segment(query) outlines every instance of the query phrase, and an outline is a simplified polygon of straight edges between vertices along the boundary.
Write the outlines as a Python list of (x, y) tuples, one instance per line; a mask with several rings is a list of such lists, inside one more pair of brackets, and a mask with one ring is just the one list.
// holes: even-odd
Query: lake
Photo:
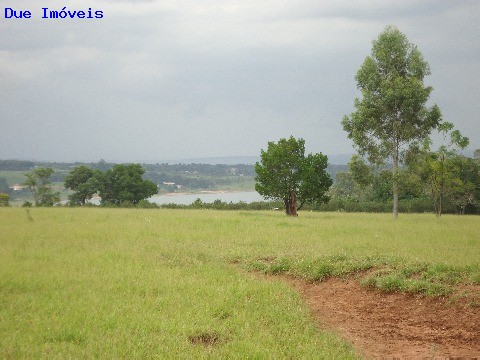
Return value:
[(260, 194), (254, 191), (249, 192), (219, 192), (211, 193), (207, 192), (190, 194), (181, 193), (177, 194), (156, 195), (148, 199), (151, 202), (161, 205), (171, 203), (182, 205), (188, 205), (194, 202), (199, 197), (203, 203), (212, 203), (217, 199), (227, 203), (234, 202), (232, 203), (244, 202), (248, 203), (262, 201), (263, 199)]

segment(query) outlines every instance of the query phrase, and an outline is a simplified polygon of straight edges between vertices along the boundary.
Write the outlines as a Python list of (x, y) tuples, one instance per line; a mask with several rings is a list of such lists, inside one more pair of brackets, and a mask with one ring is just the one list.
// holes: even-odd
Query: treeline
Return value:
[(31, 161), (8, 160), (0, 160), (0, 171), (28, 171), (34, 168), (35, 167), (35, 163)]
[(51, 168), (55, 170), (64, 170), (69, 171), (78, 166), (85, 165), (92, 169), (104, 171), (109, 169), (113, 167), (116, 163), (106, 163), (103, 159), (95, 163), (75, 162), (71, 163), (67, 162), (66, 163), (60, 162), (61, 163), (53, 162), (37, 162), (31, 161), (9, 160), (0, 160), (0, 171), (28, 171), (32, 170), (36, 167)]
[[(138, 164), (125, 165), (118, 164), (105, 171), (95, 170), (83, 165), (74, 168), (65, 179), (64, 187), (73, 191), (68, 197), (68, 206), (84, 206), (96, 193), (101, 199), (101, 205), (122, 206), (136, 206), (140, 202), (158, 193), (157, 185), (148, 180), (143, 180), (144, 169)], [(52, 178), (55, 170), (51, 168), (36, 167), (29, 172), (25, 173), (26, 180), (22, 185), (27, 188), (33, 198), (33, 203), (26, 200), (22, 206), (29, 207), (34, 205), (38, 207), (60, 206), (60, 193), (52, 187)], [(8, 206), (10, 195), (1, 193), (0, 206)]]
[[(480, 214), (480, 160), (466, 157), (453, 150), (447, 150), (444, 146), (436, 151), (417, 149), (405, 159), (405, 165), (400, 168), (396, 177), (398, 188), (398, 212), (433, 212), (439, 216), (444, 213), (457, 214)], [(392, 171), (386, 167), (377, 167), (366, 163), (360, 156), (354, 156), (350, 164), (350, 172), (338, 173), (336, 183), (329, 189), (330, 203), (319, 205), (319, 210), (331, 211), (366, 212), (388, 212), (393, 204), (393, 187), (394, 175)]]
[[(194, 209), (217, 210), (281, 210), (282, 204), (281, 202), (270, 201), (262, 201), (247, 203), (242, 201), (234, 203), (232, 202), (224, 202), (219, 199), (216, 200), (212, 203), (203, 202), (200, 198), (198, 198), (190, 204), (185, 205), (181, 204), (170, 203), (161, 205), (144, 200), (141, 201), (135, 206), (131, 204), (126, 204), (122, 207), (139, 208), (146, 208), (157, 209), (161, 208), (166, 209)], [(94, 204), (89, 206), (95, 206)]]
[[(163, 172), (172, 173), (199, 174), (211, 176), (239, 175), (254, 176), (253, 165), (239, 164), (234, 165), (218, 164), (214, 165), (208, 164), (172, 164), (164, 163), (148, 164), (144, 163), (140, 164), (146, 172)], [(51, 168), (55, 170), (65, 170), (69, 171), (76, 167), (84, 165), (94, 170), (106, 171), (113, 168), (117, 163), (107, 162), (103, 159), (97, 162), (41, 162), (14, 160), (0, 160), (0, 171), (29, 171), (37, 167)]]
[[(67, 171), (39, 167), (34, 163), (31, 171), (25, 173), (26, 179), (23, 184), (33, 196), (33, 203), (25, 202), (25, 206), (58, 206), (60, 199), (58, 192), (53, 191), (52, 183), (59, 173), (63, 174), (65, 188), (72, 190), (67, 206), (90, 205), (88, 202), (95, 194), (101, 197), (101, 206), (119, 207), (203, 209), (232, 210), (260, 210), (283, 209), (284, 203), (271, 201), (248, 203), (228, 203), (217, 200), (212, 203), (205, 203), (198, 199), (190, 205), (169, 204), (159, 205), (151, 203), (146, 200), (164, 186), (163, 181), (169, 181), (207, 189), (210, 185), (200, 174), (200, 170), (215, 172), (219, 175), (208, 178), (216, 185), (220, 187), (232, 180), (222, 172), (245, 171), (252, 179), (255, 174), (250, 173), (251, 165), (243, 166), (186, 164), (172, 165), (165, 164), (147, 165), (133, 164), (127, 165), (98, 162), (93, 168), (82, 164)], [(458, 214), (480, 214), (480, 160), (466, 157), (451, 149), (441, 148), (436, 152), (418, 149), (405, 162), (398, 175), (399, 191), (399, 211), (405, 213), (419, 213), (428, 212)], [(334, 166), (336, 176), (331, 176), (335, 181), (326, 194), (330, 200), (326, 203), (304, 204), (303, 211), (390, 212), (392, 207), (392, 194), (393, 174), (389, 166), (377, 167), (367, 164), (360, 156), (354, 156), (348, 166)], [(32, 162), (2, 161), (3, 166), (16, 169), (31, 167)], [(145, 167), (149, 169), (175, 169), (176, 175), (171, 175), (145, 171)], [(1, 193), (12, 196), (5, 180), (0, 178)], [(9, 197), (1, 197), (0, 206), (8, 205)]]
[[(174, 192), (181, 188), (181, 191), (208, 190), (213, 190), (230, 186), (241, 183), (249, 182), (253, 182), (254, 171), (253, 166), (244, 164), (230, 165), (220, 164), (216, 165), (204, 164), (160, 164), (140, 164), (144, 170), (143, 179), (149, 180), (158, 185), (160, 192)], [(40, 162), (9, 160), (0, 160), (0, 171), (31, 171), (37, 168), (50, 168), (54, 170), (50, 178), (51, 182), (62, 183), (72, 170), (81, 166), (85, 166), (95, 171), (105, 172), (113, 168), (116, 164), (103, 161), (89, 163), (77, 162), (72, 163)], [(3, 181), (0, 185), (5, 185), (0, 192), (9, 193), (8, 186), (14, 184), (6, 184), (6, 180), (0, 177)]]
[[(250, 211), (269, 210), (279, 211), (283, 212), (283, 203), (278, 201), (262, 201), (247, 203), (242, 201), (238, 202), (224, 202), (218, 199), (211, 203), (204, 202), (198, 199), (188, 205), (171, 203), (161, 205), (144, 200), (135, 205), (129, 202), (125, 202), (119, 205), (108, 204), (103, 207), (117, 207), (147, 209), (194, 209), (217, 210), (246, 210)], [(334, 197), (328, 203), (316, 205), (305, 204), (302, 211), (331, 212), (354, 212), (377, 213), (391, 213), (392, 201), (383, 202), (377, 201), (365, 201), (361, 202), (350, 198)], [(432, 213), (434, 208), (432, 199), (425, 197), (414, 199), (405, 199), (399, 200), (399, 211), (403, 213)], [(444, 214), (459, 214), (459, 209), (453, 204), (447, 204), (444, 210)], [(479, 208), (473, 206), (468, 208), (465, 214), (480, 214)], [(103, 206), (100, 205), (86, 204), (92, 207)], [(67, 204), (65, 206), (72, 206)]]
[[(274, 210), (283, 211), (283, 203), (278, 201), (264, 201), (248, 203), (244, 202), (232, 203), (223, 202), (219, 199), (211, 203), (206, 203), (198, 199), (190, 204), (186, 205), (170, 203), (160, 205), (148, 202), (140, 203), (138, 208), (155, 208), (178, 209), (198, 209), (221, 210)], [(301, 210), (306, 211), (329, 212), (354, 212), (377, 213), (390, 213), (392, 208), (392, 201), (380, 202), (382, 201), (358, 201), (352, 198), (340, 197), (332, 197), (328, 203), (312, 205), (306, 203)], [(403, 199), (399, 200), (399, 211), (403, 213), (432, 213), (434, 208), (434, 204), (432, 199), (427, 197), (412, 199)], [(451, 203), (447, 203), (444, 209), (444, 214), (458, 214), (462, 213), (456, 205)], [(471, 205), (462, 214), (480, 214), (480, 207)]]
[[(223, 164), (217, 164), (213, 165), (209, 164), (171, 164), (163, 163), (151, 164), (144, 163), (140, 164), (145, 171), (147, 177), (149, 173), (172, 174), (184, 174), (192, 176), (197, 175), (202, 175), (216, 177), (226, 176), (230, 175), (237, 176), (255, 176), (254, 165), (244, 164), (229, 165)], [(101, 160), (97, 162), (40, 162), (13, 160), (0, 160), (0, 171), (29, 171), (37, 167), (51, 168), (57, 170), (70, 171), (76, 167), (84, 165), (93, 170), (105, 171), (114, 167), (118, 163), (112, 163)], [(348, 166), (344, 165), (328, 164), (328, 171), (334, 178), (336, 173), (348, 170)]]

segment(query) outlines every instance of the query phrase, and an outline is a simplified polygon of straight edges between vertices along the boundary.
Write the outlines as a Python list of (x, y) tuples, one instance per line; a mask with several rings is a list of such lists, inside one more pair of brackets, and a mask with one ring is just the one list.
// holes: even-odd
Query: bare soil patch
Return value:
[(196, 345), (213, 346), (218, 344), (221, 340), (219, 335), (215, 333), (201, 333), (201, 334), (189, 336), (189, 340), (192, 344)]
[(367, 358), (424, 358), (428, 357), (467, 358), (480, 358), (480, 306), (472, 306), (469, 302), (452, 301), (444, 298), (431, 298), (417, 295), (393, 293), (388, 294), (361, 286), (356, 278), (345, 279), (331, 278), (319, 283), (308, 283), (303, 280), (288, 278), (288, 282), (299, 291), (322, 327), (331, 329), (355, 345), (358, 352)]

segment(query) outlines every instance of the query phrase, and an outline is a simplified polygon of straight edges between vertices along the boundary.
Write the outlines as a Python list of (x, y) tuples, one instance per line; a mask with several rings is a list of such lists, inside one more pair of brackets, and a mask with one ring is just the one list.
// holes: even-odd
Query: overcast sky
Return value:
[[(0, 36), (0, 159), (23, 159), (61, 161), (136, 161), (155, 162), (164, 160), (205, 157), (258, 155), (268, 142), (292, 135), (305, 138), (307, 151), (335, 154), (354, 153), (352, 145), (340, 123), (343, 116), (352, 112), (354, 97), (358, 95), (354, 75), (371, 51), (371, 43), (387, 25), (395, 25), (418, 47), (430, 65), (432, 74), (424, 82), (434, 87), (430, 102), (439, 104), (445, 119), (454, 123), (471, 141), (470, 149), (480, 148), (480, 1), (439, 0), (407, 1), (365, 0), (361, 1), (211, 0), (109, 0), (6, 0), (1, 3)], [(104, 19), (41, 19), (43, 6), (60, 11), (64, 5), (69, 10), (102, 10)], [(31, 10), (33, 19), (4, 19), (4, 7)]]

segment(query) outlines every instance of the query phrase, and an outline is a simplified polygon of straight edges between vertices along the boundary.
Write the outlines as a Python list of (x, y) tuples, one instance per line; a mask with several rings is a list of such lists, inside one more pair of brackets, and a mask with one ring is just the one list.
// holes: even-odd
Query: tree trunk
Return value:
[(291, 191), (289, 195), (289, 196), (284, 199), (285, 209), (286, 215), (291, 216), (298, 216), (297, 211), (297, 202), (296, 195), (295, 191)]
[(36, 189), (34, 189), (33, 192), (35, 205), (36, 207), (39, 206), (39, 198), (38, 193)]
[(398, 218), (398, 190), (399, 192), (398, 185), (398, 175), (399, 151), (398, 144), (396, 141), (394, 145), (393, 164), (393, 216), (395, 220)]
[(295, 191), (291, 191), (290, 196), (290, 216), (298, 216), (297, 211), (297, 200)]
[(439, 197), (437, 193), (433, 191), (432, 190), (434, 202), (434, 210), (437, 218), (438, 217), (440, 216), (439, 209)]
[(290, 201), (289, 197), (285, 197), (287, 198), (284, 198), (285, 212), (287, 216), (290, 215)]
[(438, 214), (439, 218), (442, 214), (443, 208), (443, 191), (442, 189), (439, 196), (439, 201)]
[(445, 189), (445, 167), (444, 165), (445, 161), (445, 157), (444, 153), (442, 153), (441, 162), (440, 184), (439, 199), (439, 205), (437, 215), (439, 218), (442, 214), (443, 208), (443, 196)]

